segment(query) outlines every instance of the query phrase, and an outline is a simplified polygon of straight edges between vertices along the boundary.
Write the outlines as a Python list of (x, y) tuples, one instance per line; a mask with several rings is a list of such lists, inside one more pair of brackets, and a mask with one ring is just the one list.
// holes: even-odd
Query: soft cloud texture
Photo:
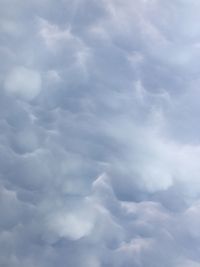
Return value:
[(199, 246), (200, 242), (200, 203), (199, 160), (200, 156), (199, 121), (199, 65), (200, 45), (199, 12), (200, 4), (194, 0), (126, 0), (87, 0), (71, 1), (65, 0), (23, 1), (0, 0), (1, 5), (0, 28), (1, 36), (0, 53), (1, 57), (0, 70), (0, 128), (0, 265), (4, 267), (64, 267), (133, 267), (196, 267), (200, 266)]
[(11, 71), (7, 76), (5, 80), (5, 89), (8, 93), (12, 95), (12, 94), (16, 97), (18, 96), (22, 98), (27, 100), (31, 100), (35, 98), (39, 93), (41, 88), (41, 79), (39, 74), (35, 71), (22, 67), (16, 67), (15, 69), (11, 70)]

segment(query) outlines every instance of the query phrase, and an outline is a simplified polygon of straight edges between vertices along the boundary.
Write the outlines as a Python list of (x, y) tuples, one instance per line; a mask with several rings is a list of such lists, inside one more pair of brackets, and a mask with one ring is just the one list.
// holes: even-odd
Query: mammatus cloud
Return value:
[(16, 67), (9, 73), (8, 74), (5, 80), (5, 89), (8, 93), (12, 95), (12, 94), (16, 97), (18, 96), (26, 100), (31, 100), (35, 98), (39, 93), (41, 88), (41, 80), (40, 75), (38, 72), (22, 67)]
[(200, 156), (199, 127), (199, 43), (200, 39), (198, 3), (192, 0), (154, 1), (135, 0), (131, 1), (114, 0), (108, 1), (84, 0), (78, 1), (58, 0), (35, 1), (1, 0), (0, 23), (1, 38), (0, 51), (1, 59), (0, 94), (0, 265), (6, 267), (53, 267), (57, 266), (80, 267), (161, 267), (200, 267), (199, 245), (200, 241), (199, 221), (200, 215), (200, 205), (199, 160)]

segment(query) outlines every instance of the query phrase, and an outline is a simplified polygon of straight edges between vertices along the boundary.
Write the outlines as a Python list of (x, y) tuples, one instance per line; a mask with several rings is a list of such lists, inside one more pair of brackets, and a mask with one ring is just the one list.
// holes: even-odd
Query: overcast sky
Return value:
[(0, 267), (200, 267), (200, 45), (200, 1), (195, 0), (0, 0), (0, 165)]

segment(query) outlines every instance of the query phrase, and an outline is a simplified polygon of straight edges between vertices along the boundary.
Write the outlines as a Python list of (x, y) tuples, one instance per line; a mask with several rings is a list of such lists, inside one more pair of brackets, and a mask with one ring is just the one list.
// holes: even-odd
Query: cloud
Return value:
[(9, 94), (16, 96), (29, 101), (35, 98), (39, 93), (41, 89), (41, 79), (40, 74), (36, 71), (23, 67), (19, 66), (21, 67), (16, 67), (9, 72), (5, 80), (5, 89), (8, 93)]
[(0, 265), (8, 267), (46, 266), (93, 267), (120, 267), (124, 266), (155, 267), (199, 266), (200, 259), (199, 254), (199, 197), (200, 193), (199, 172), (200, 143), (199, 138), (199, 72), (199, 44), (200, 32), (198, 26), (199, 19), (198, 15), (199, 5), (196, 1), (177, 0), (173, 1), (149, 1), (139, 0), (129, 1), (115, 0), (107, 1), (85, 0), (72, 2), (67, 0), (53, 1), (2, 1), (0, 29), (2, 40), (0, 46), (1, 61), (0, 118)]

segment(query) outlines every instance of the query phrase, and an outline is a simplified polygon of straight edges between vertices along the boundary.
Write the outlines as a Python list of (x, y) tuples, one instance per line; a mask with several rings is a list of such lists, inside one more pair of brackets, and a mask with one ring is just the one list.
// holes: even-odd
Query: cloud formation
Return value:
[(11, 70), (11, 71), (7, 76), (5, 80), (5, 89), (8, 93), (12, 95), (12, 94), (16, 97), (18, 96), (26, 100), (31, 100), (35, 98), (39, 93), (41, 88), (41, 80), (40, 75), (36, 71), (30, 70), (24, 67), (16, 67), (15, 69)]
[(199, 245), (200, 241), (199, 221), (200, 215), (200, 203), (199, 160), (200, 156), (199, 123), (199, 46), (200, 36), (198, 12), (200, 5), (196, 0), (132, 0), (103, 0), (99, 1), (93, 0), (70, 1), (66, 0), (22, 1), (1, 0), (0, 32), (2, 37), (0, 47), (1, 62), (0, 67), (0, 128), (0, 265), (6, 267), (53, 267), (57, 266), (80, 267), (158, 267), (200, 267)]

